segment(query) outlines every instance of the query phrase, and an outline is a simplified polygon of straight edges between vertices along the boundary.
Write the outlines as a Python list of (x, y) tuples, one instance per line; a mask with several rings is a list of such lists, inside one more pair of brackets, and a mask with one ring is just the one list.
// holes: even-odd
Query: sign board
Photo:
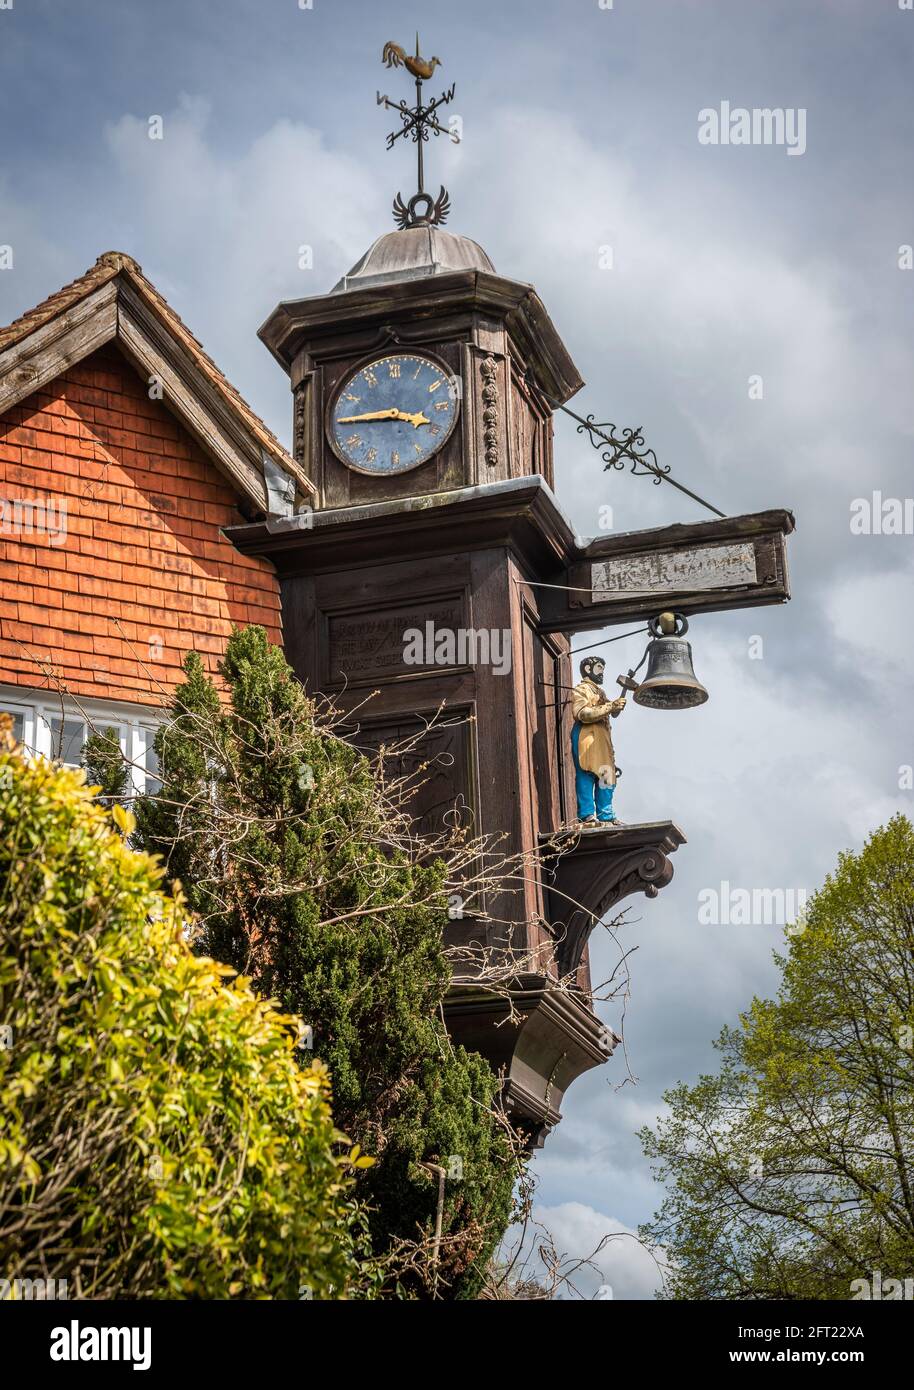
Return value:
[(593, 601), (598, 602), (622, 596), (656, 596), (688, 590), (706, 591), (739, 585), (753, 584), (758, 580), (754, 546), (746, 543), (739, 545), (708, 546), (669, 551), (660, 551), (591, 563), (591, 586)]
[(652, 617), (667, 608), (690, 614), (779, 603), (789, 599), (785, 538), (795, 525), (789, 511), (771, 511), (738, 517), (604, 537), (580, 545), (567, 567), (565, 585), (540, 595), (543, 631), (581, 631)]

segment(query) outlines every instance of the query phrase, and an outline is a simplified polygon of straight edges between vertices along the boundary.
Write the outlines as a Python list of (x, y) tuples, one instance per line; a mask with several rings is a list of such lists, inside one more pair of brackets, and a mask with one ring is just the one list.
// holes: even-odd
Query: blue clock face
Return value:
[(448, 439), (456, 422), (459, 401), (454, 381), (438, 363), (422, 355), (396, 354), (379, 358), (363, 367), (344, 382), (334, 399), (329, 418), (329, 434), (335, 454), (350, 467), (368, 474), (396, 474), (415, 467), (432, 457)]

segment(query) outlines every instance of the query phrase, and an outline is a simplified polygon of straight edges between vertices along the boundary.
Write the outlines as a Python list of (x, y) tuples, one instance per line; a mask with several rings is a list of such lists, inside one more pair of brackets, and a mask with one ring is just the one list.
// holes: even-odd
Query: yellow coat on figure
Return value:
[(572, 709), (573, 719), (582, 725), (578, 743), (578, 760), (581, 768), (603, 778), (607, 785), (615, 784), (617, 779), (613, 745), (609, 725), (609, 716), (616, 717), (625, 708), (625, 699), (608, 700), (603, 687), (588, 679), (583, 679), (572, 691)]

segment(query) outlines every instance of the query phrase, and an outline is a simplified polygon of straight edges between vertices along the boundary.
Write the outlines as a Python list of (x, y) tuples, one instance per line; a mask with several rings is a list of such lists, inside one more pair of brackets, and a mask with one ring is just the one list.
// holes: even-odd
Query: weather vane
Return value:
[(456, 129), (441, 126), (435, 114), (438, 108), (449, 103), (455, 94), (455, 84), (428, 104), (423, 105), (422, 82), (431, 78), (440, 61), (437, 56), (427, 60), (420, 57), (418, 32), (415, 55), (408, 55), (403, 48), (390, 41), (383, 46), (382, 59), (388, 68), (404, 66), (416, 81), (416, 104), (411, 109), (404, 100), (395, 103), (386, 95), (377, 92), (377, 104), (397, 112), (403, 123), (402, 128), (389, 134), (386, 147), (390, 150), (401, 136), (410, 136), (417, 147), (418, 171), (418, 192), (405, 204), (399, 192), (393, 203), (393, 217), (400, 229), (416, 226), (444, 224), (450, 208), (449, 197), (443, 184), (436, 200), (426, 191), (424, 185), (423, 144), (429, 139), (429, 133), (449, 135), (453, 143), (459, 143), (460, 137)]

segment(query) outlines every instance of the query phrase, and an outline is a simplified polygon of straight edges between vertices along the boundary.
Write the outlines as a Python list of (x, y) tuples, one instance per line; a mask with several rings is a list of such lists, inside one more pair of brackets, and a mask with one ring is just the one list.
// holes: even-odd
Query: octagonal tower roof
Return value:
[(495, 268), (484, 250), (470, 238), (446, 231), (439, 226), (421, 225), (389, 232), (381, 236), (330, 292), (336, 294), (359, 288), (406, 280), (413, 280), (459, 270), (478, 270), (495, 274)]

